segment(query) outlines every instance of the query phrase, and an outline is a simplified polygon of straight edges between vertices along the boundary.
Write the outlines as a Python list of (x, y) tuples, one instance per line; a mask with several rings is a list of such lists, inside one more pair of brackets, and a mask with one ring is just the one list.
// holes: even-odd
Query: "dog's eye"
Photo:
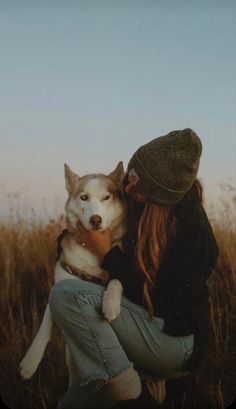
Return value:
[(81, 200), (83, 201), (87, 201), (88, 199), (88, 195), (86, 194), (82, 194), (80, 197)]
[(111, 196), (112, 195), (107, 194), (103, 199), (104, 200), (109, 200)]

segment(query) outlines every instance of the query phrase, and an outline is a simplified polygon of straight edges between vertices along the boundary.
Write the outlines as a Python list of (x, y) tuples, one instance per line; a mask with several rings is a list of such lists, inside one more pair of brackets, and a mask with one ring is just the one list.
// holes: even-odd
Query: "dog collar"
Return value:
[(61, 260), (60, 261), (61, 267), (67, 272), (70, 274), (80, 278), (86, 281), (90, 281), (101, 285), (106, 285), (108, 281), (108, 275), (106, 272), (102, 272), (100, 276), (96, 277), (97, 276), (92, 276), (81, 270)]

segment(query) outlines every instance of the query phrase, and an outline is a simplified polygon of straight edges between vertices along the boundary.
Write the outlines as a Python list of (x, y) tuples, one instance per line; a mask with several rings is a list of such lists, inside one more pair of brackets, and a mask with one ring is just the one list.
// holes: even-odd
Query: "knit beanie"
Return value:
[(134, 154), (128, 164), (128, 173), (132, 176), (138, 192), (143, 194), (151, 200), (160, 204), (170, 205), (176, 203), (181, 200), (188, 190), (192, 187), (198, 171), (200, 158), (202, 150), (202, 145), (200, 139), (192, 129), (187, 128), (183, 130), (175, 130), (163, 136), (156, 138), (140, 147)]

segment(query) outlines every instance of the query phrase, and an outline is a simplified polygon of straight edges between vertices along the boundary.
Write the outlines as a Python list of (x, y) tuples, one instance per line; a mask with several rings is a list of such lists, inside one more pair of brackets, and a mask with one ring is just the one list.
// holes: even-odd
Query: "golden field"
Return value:
[[(57, 220), (52, 220), (45, 224), (36, 220), (35, 215), (29, 219), (16, 212), (0, 222), (0, 313), (1, 317), (0, 340), (1, 345), (0, 356), (1, 373), (0, 388), (1, 398), (7, 407), (15, 409), (56, 409), (57, 404), (67, 387), (67, 371), (65, 365), (63, 340), (58, 330), (54, 329), (53, 338), (47, 348), (43, 359), (35, 375), (28, 381), (22, 381), (18, 371), (18, 366), (39, 327), (53, 281), (53, 273), (56, 254), (56, 238), (64, 227), (64, 222), (62, 217)], [(213, 331), (208, 356), (200, 373), (195, 377), (189, 376), (178, 380), (168, 381), (167, 386), (167, 396), (163, 409), (214, 409), (227, 408), (232, 402), (235, 396), (236, 386), (236, 228), (236, 192), (229, 187), (222, 191), (222, 195), (225, 199), (221, 201), (218, 212), (214, 212), (214, 218), (208, 211), (219, 247), (220, 253), (215, 273), (211, 275), (209, 282)]]

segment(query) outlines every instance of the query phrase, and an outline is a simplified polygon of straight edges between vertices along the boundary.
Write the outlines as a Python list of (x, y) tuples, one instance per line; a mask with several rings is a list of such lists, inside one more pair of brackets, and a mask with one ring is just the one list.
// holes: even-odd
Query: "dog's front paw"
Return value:
[(31, 353), (27, 353), (23, 359), (20, 363), (19, 368), (20, 374), (22, 378), (22, 379), (26, 380), (30, 378), (35, 372), (37, 370), (38, 364), (35, 358)]
[(109, 322), (115, 319), (119, 316), (120, 312), (120, 297), (119, 299), (117, 298), (111, 297), (112, 293), (111, 295), (108, 291), (105, 291), (103, 296), (102, 311), (104, 316)]

